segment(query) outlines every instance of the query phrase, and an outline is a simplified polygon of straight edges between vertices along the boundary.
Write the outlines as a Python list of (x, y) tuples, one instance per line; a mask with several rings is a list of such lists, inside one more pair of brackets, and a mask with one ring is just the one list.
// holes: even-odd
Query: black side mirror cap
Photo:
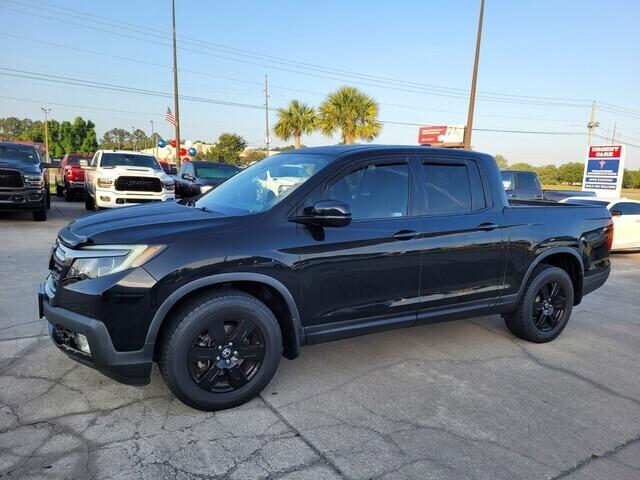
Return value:
[(340, 201), (327, 199), (316, 202), (312, 207), (305, 208), (302, 216), (293, 217), (288, 220), (307, 225), (312, 225), (322, 227), (343, 227), (350, 224), (352, 215), (349, 205)]

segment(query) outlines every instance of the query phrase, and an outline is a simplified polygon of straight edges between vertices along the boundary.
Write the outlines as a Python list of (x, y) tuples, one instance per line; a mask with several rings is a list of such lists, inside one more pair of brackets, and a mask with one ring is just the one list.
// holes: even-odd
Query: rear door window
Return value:
[[(474, 186), (475, 194), (472, 196), (472, 189), (468, 166), (464, 164), (441, 164), (429, 162), (422, 165), (425, 179), (426, 207), (426, 214), (430, 215), (443, 214), (459, 214), (471, 212), (485, 207), (484, 195), (478, 171), (474, 170)], [(470, 163), (477, 169), (474, 162)]]

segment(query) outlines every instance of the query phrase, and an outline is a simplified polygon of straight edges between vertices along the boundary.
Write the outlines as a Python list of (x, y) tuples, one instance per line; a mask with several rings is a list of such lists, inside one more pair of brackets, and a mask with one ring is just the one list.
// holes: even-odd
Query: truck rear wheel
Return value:
[(179, 399), (191, 407), (208, 411), (226, 409), (245, 403), (259, 394), (275, 374), (282, 354), (282, 340), (279, 325), (271, 310), (253, 296), (237, 290), (223, 290), (206, 294), (184, 305), (175, 315), (161, 339), (159, 359), (160, 371), (168, 386)]
[(85, 194), (85, 209), (89, 211), (93, 211), (94, 209), (94, 201), (90, 194), (87, 191)]
[(540, 265), (535, 268), (526, 284), (525, 290), (515, 311), (505, 316), (505, 323), (509, 330), (517, 337), (536, 343), (544, 343), (553, 340), (564, 330), (571, 315), (574, 297), (574, 291), (572, 282), (566, 271), (560, 268), (549, 265)]
[(32, 217), (34, 221), (46, 221), (48, 216), (47, 207), (45, 202), (43, 200), (43, 206), (38, 210), (33, 211), (32, 213)]

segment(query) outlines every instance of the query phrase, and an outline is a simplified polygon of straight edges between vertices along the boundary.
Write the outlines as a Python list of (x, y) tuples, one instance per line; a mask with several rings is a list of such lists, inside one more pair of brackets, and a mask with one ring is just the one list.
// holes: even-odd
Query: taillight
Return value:
[(608, 235), (607, 242), (609, 251), (611, 251), (613, 241), (614, 233), (614, 224), (612, 219), (609, 219), (609, 223), (607, 228), (608, 232), (607, 231)]

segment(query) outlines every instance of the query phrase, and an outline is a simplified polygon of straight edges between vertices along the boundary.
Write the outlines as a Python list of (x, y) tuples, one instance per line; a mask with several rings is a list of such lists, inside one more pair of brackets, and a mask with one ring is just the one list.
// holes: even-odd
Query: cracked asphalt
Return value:
[(143, 388), (121, 385), (68, 359), (50, 344), (44, 322), (38, 319), (34, 288), (46, 273), (49, 250), (59, 228), (84, 212), (82, 202), (69, 204), (55, 199), (48, 223), (31, 222), (29, 215), (0, 214), (2, 276), (0, 287), (0, 479), (161, 479), (386, 479), (640, 479), (640, 254), (615, 255), (613, 272), (607, 284), (577, 307), (565, 332), (551, 344), (535, 345), (511, 337), (498, 316), (416, 327), (304, 348), (296, 361), (283, 360), (275, 378), (259, 397), (243, 407), (216, 413), (196, 412), (173, 398), (155, 369), (151, 384)]

